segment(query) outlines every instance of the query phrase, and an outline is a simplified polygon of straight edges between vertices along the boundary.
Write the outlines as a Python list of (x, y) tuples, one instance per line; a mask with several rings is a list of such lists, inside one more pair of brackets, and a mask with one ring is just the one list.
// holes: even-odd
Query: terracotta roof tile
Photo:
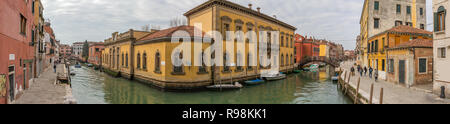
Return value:
[(408, 42), (403, 43), (391, 49), (402, 48), (415, 48), (419, 47), (432, 48), (433, 46), (433, 40), (429, 39), (431, 40), (423, 39), (414, 39), (416, 40), (412, 40)]
[(402, 25), (400, 26), (399, 26), (389, 29), (388, 32), (392, 32), (405, 33), (409, 33), (422, 34), (426, 34), (430, 35), (434, 34), (432, 32), (420, 29), (411, 27), (411, 26)]
[[(177, 26), (179, 27), (175, 27), (163, 30), (158, 31), (151, 34), (145, 37), (140, 39), (139, 41), (144, 41), (160, 38), (172, 37), (173, 33), (175, 33), (177, 31), (183, 30), (187, 32), (191, 37), (194, 36), (194, 27), (192, 26)], [(206, 33), (202, 32), (203, 35)]]

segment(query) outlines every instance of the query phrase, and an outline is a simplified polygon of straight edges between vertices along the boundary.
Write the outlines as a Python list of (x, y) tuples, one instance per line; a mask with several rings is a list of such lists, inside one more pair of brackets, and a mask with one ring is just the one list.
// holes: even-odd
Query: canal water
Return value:
[(305, 72), (298, 74), (289, 75), (286, 80), (272, 82), (268, 82), (264, 84), (255, 86), (248, 86), (240, 90), (219, 92), (217, 91), (178, 92), (165, 92), (134, 81), (121, 78), (115, 78), (89, 68), (77, 68), (71, 67), (72, 72), (77, 73), (72, 79), (73, 94), (79, 104), (351, 104), (351, 100), (346, 96), (337, 90), (337, 86), (329, 80), (329, 75), (325, 72)]

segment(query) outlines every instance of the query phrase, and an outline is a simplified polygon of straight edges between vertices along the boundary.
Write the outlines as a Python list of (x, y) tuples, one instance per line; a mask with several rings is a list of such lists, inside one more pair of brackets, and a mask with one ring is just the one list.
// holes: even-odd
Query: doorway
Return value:
[(8, 74), (9, 83), (9, 93), (10, 101), (13, 101), (14, 99), (15, 90), (14, 92), (15, 86), (15, 66), (10, 66), (11, 67), (8, 67), (9, 76)]
[(405, 73), (406, 71), (405, 64), (405, 60), (400, 60), (399, 63), (399, 83), (404, 84), (405, 84), (406, 77)]

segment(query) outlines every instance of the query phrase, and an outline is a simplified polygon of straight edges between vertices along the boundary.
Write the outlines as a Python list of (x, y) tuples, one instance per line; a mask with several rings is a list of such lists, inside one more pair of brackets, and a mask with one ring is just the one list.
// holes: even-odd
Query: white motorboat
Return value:
[(262, 74), (261, 73), (261, 77), (266, 80), (269, 81), (273, 81), (285, 79), (287, 76), (284, 74), (279, 73), (281, 72), (268, 72), (270, 73)]

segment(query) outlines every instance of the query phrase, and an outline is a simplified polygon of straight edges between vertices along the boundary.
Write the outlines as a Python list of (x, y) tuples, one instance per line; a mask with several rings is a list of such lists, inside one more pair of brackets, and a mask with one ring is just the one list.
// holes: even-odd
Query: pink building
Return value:
[(105, 47), (103, 42), (100, 42), (96, 43), (91, 43), (91, 44), (89, 48), (89, 57), (88, 62), (97, 66), (99, 66), (101, 61), (101, 52)]
[(34, 47), (32, 42), (32, 36), (34, 28), (34, 20), (32, 10), (32, 1), (30, 0), (27, 1), (23, 0), (0, 0), (0, 70), (0, 104), (5, 104), (10, 103), (20, 96), (23, 90), (27, 88), (32, 81), (33, 73), (34, 51)]
[(72, 50), (70, 46), (68, 45), (62, 44), (61, 46), (60, 44), (59, 50), (60, 48), (59, 52), (60, 50), (60, 57), (65, 58), (65, 59), (70, 57), (72, 53)]

